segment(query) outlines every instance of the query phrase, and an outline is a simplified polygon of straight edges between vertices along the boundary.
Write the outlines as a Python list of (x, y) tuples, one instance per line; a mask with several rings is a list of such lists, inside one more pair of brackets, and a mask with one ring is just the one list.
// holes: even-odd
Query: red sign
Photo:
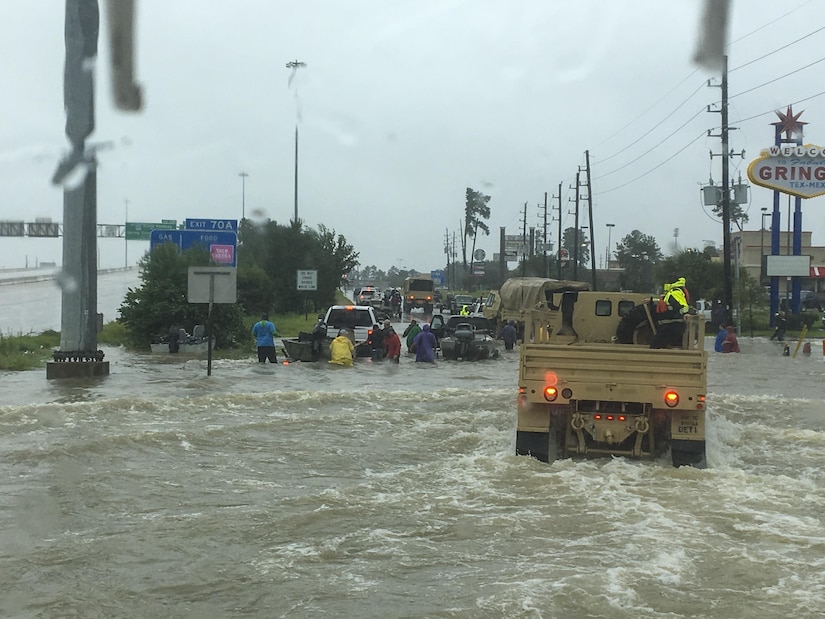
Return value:
[(213, 262), (220, 264), (234, 264), (234, 246), (230, 245), (220, 245), (214, 244), (210, 246), (210, 252)]

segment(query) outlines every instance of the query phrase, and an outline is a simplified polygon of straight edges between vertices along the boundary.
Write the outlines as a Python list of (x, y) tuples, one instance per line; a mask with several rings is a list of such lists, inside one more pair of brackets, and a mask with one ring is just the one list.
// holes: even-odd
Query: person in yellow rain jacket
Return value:
[(355, 349), (353, 344), (349, 337), (346, 329), (340, 329), (337, 337), (333, 339), (330, 345), (330, 349), (331, 357), (329, 363), (345, 367), (352, 367), (355, 354)]
[(685, 317), (690, 311), (685, 277), (681, 277), (671, 284), (664, 284), (665, 293), (656, 308), (655, 316), (656, 326), (656, 333), (649, 347), (659, 349), (672, 346), (681, 347), (683, 335), (685, 330)]

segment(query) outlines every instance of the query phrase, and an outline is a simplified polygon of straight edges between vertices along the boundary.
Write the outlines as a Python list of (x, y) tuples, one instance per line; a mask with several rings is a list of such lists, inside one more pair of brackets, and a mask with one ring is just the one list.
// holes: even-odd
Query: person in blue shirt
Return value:
[(257, 344), (258, 362), (264, 364), (268, 359), (270, 363), (277, 363), (276, 351), (274, 341), (274, 336), (280, 336), (274, 324), (269, 321), (268, 313), (263, 313), (260, 321), (256, 322), (252, 329), (252, 333), (256, 340)]
[(715, 339), (714, 348), (715, 352), (724, 352), (723, 348), (723, 344), (727, 335), (727, 330), (725, 326), (719, 325), (719, 330)]

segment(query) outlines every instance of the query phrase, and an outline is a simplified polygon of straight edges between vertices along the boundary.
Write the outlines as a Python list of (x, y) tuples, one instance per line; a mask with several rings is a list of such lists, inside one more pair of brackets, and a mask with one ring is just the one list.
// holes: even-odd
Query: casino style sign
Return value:
[(815, 145), (804, 145), (784, 144), (762, 149), (761, 156), (750, 163), (747, 170), (748, 180), (757, 185), (802, 198), (809, 198), (825, 195), (825, 148)]

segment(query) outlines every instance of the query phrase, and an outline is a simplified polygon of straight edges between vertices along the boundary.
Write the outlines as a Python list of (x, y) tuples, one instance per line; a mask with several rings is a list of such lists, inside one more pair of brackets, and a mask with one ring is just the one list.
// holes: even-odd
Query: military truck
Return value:
[(424, 312), (428, 314), (432, 312), (433, 308), (434, 290), (434, 280), (428, 275), (419, 275), (406, 278), (403, 284), (402, 292), (403, 300), (403, 311), (408, 312), (414, 308), (418, 307), (423, 308)]
[(681, 348), (651, 349), (650, 342), (656, 332), (655, 299), (642, 294), (586, 291), (566, 291), (552, 295), (562, 297), (552, 303), (561, 311), (533, 310), (530, 314), (532, 341), (523, 343), (520, 350), (519, 384), (516, 453), (549, 462), (565, 458), (586, 458), (604, 456), (624, 456), (632, 458), (659, 458), (669, 451), (674, 466), (688, 465), (703, 469), (706, 465), (705, 438), (705, 399), (707, 379), (707, 354), (704, 349), (704, 321), (702, 316), (688, 316)]
[(544, 309), (553, 312), (558, 311), (558, 306), (553, 306), (553, 295), (564, 291), (589, 290), (589, 285), (584, 282), (531, 277), (517, 277), (506, 280), (498, 291), (491, 291), (484, 302), (482, 310), (484, 317), (490, 319), (499, 331), (509, 320), (514, 320), (520, 339), (524, 339), (525, 326), (531, 311), (535, 309)]

